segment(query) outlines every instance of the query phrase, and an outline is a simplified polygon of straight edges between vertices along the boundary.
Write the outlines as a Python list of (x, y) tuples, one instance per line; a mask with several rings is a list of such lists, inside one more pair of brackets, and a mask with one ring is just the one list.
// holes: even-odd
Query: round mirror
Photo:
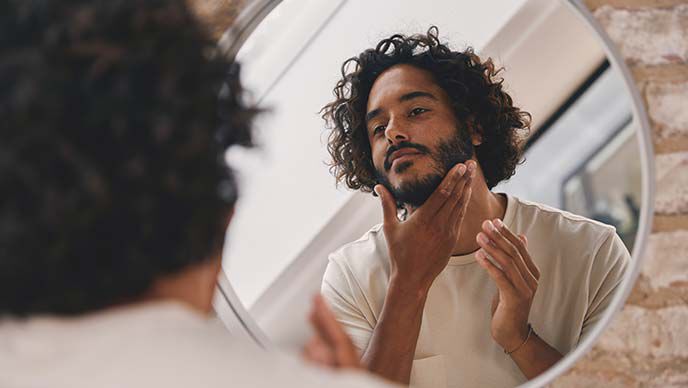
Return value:
[[(513, 322), (515, 313), (499, 319), (508, 295), (489, 272), (508, 274), (509, 267), (496, 257), (502, 254), (479, 245), (477, 234), (489, 234), (489, 225), (467, 206), (457, 245), (467, 249), (453, 253), (430, 286), (416, 328), (410, 382), (415, 386), (491, 386), (542, 385), (567, 369), (593, 342), (626, 298), (639, 268), (638, 261), (648, 233), (652, 199), (651, 153), (646, 116), (624, 66), (581, 2), (552, 0), (493, 0), (477, 2), (434, 1), (431, 7), (418, 2), (346, 1), (289, 0), (253, 2), (220, 43), (242, 63), (243, 80), (257, 104), (269, 110), (257, 121), (259, 149), (226, 155), (238, 170), (242, 193), (227, 239), (216, 310), (232, 330), (245, 333), (264, 346), (299, 347), (308, 339), (307, 311), (313, 294), (321, 291), (360, 350), (369, 358), (373, 334), (388, 320), (408, 320), (410, 315), (383, 314), (396, 298), (390, 295), (392, 262), (402, 256), (388, 247), (381, 202), (364, 183), (355, 191), (335, 179), (330, 168), (334, 126), (325, 124), (322, 108), (335, 101), (333, 90), (342, 77), (357, 70), (343, 63), (395, 34), (427, 36), (430, 26), (437, 26), (440, 43), (465, 56), (470, 46), (478, 56), (473, 65), (483, 65), (489, 57), (501, 71), (488, 80), (496, 84), (502, 79), (500, 93), (524, 120), (513, 125), (522, 155), (511, 179), (488, 179), (488, 166), (503, 153), (489, 153), (489, 128), (457, 114), (459, 128), (481, 128), (469, 133), (482, 182), (490, 190), (472, 195), (495, 199), (490, 212), (504, 222), (502, 253), (515, 246), (518, 251), (510, 256), (521, 277), (509, 279), (515, 290), (520, 279), (536, 281), (527, 285), (533, 293), (520, 307), (529, 326), (523, 344), (499, 339), (497, 322)], [(423, 96), (424, 90), (398, 95), (398, 89), (433, 73), (425, 68), (416, 79), (396, 67), (398, 78), (392, 78), (393, 66), (373, 76), (364, 94), (365, 136), (371, 166), (375, 166), (376, 152), (389, 158), (402, 147), (389, 134), (393, 116), (409, 128), (446, 98), (456, 106), (451, 90), (439, 85), (440, 95)], [(546, 367), (534, 372), (512, 353), (523, 345), (535, 341), (556, 357)], [(423, 148), (415, 148), (420, 154), (381, 171), (395, 189), (393, 174), (420, 163)], [(431, 199), (416, 206), (401, 206), (399, 225), (408, 225)], [(404, 242), (424, 243), (421, 233)], [(352, 85), (347, 84), (343, 100), (351, 99)], [(486, 252), (487, 262), (476, 256), (476, 249)], [(511, 239), (524, 234), (523, 245)], [(434, 139), (426, 133), (414, 139)], [(426, 99), (418, 106), (406, 103)]]

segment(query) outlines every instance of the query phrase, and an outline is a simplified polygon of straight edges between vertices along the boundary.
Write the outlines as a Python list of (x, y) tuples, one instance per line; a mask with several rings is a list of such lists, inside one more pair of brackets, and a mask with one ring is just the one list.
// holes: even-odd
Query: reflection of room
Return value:
[[(299, 1), (285, 1), (279, 4), (251, 36), (237, 56), (244, 64), (244, 79), (259, 101), (273, 110), (258, 123), (264, 148), (251, 155), (230, 155), (231, 160), (241, 166), (240, 171), (261, 171), (260, 175), (244, 174), (242, 208), (238, 208), (225, 257), (225, 266), (239, 296), (247, 305), (251, 305), (267, 287), (305, 248), (354, 194), (335, 187), (325, 164), (327, 154), (323, 146), (323, 122), (317, 113), (330, 97), (331, 88), (346, 53), (356, 52), (391, 31), (425, 31), (433, 22), (439, 25), (441, 35), (447, 37), (459, 48), (472, 43), (478, 50), (491, 43), (498, 32), (527, 2), (502, 0), (473, 6), (470, 13), (461, 13), (455, 2), (442, 0), (431, 7), (417, 7), (414, 2), (407, 1), (396, 3), (393, 15), (388, 12), (386, 2), (346, 1), (309, 1), (306, 7)], [(280, 255), (274, 254), (273, 246), (267, 246), (255, 238), (262, 234), (269, 234), (275, 246), (280, 246)], [(252, 216), (260, 212), (278, 215), (267, 223)], [(350, 233), (359, 235), (374, 222), (374, 218), (362, 221), (362, 227)], [(376, 28), (350, 29), (352, 20), (361, 25), (370, 25)], [(453, 13), (438, 14), (435, 7), (455, 9)], [(272, 193), (275, 186), (280, 188), (278, 199)], [(255, 273), (250, 279), (238, 274)], [(243, 260), (249, 257), (260, 257), (264, 260)], [(544, 16), (542, 11), (528, 18)], [(294, 228), (293, 219), (298, 219), (298, 227)], [(386, 13), (390, 16), (385, 18), (377, 17)], [(496, 5), (501, 12), (493, 12)], [(299, 209), (311, 209), (306, 213)]]
[[(472, 6), (470, 12), (462, 12), (463, 5), (448, 1), (435, 3), (437, 7), (454, 11), (438, 13), (435, 8), (419, 8), (409, 1), (399, 3), (387, 18), (376, 17), (385, 14), (385, 2), (342, 1), (336, 2), (312, 2), (311, 7), (302, 7), (300, 2), (285, 1), (279, 4), (250, 37), (237, 56), (244, 62), (245, 80), (254, 91), (254, 98), (272, 109), (270, 114), (260, 119), (259, 127), (264, 146), (258, 152), (233, 154), (228, 157), (243, 171), (261, 171), (242, 175), (243, 188), (242, 207), (237, 211), (225, 254), (225, 267), (240, 299), (250, 307), (289, 265), (297, 266), (300, 257), (315, 255), (324, 258), (338, 246), (359, 236), (379, 220), (379, 208), (372, 197), (335, 188), (324, 162), (329, 158), (323, 145), (325, 137), (322, 118), (316, 113), (332, 95), (329, 86), (336, 78), (344, 53), (354, 53), (390, 31), (414, 32), (423, 31), (431, 24), (438, 24), (441, 36), (458, 49), (470, 44), (506, 67), (505, 83), (519, 105), (533, 114), (533, 132), (537, 131), (596, 69), (605, 58), (599, 43), (563, 4), (546, 0), (515, 1), (498, 1)], [(255, 236), (270, 235), (274, 245), (266, 246)], [(376, 27), (362, 29), (350, 29), (351, 21)], [(268, 223), (254, 214), (274, 214)], [(280, 188), (278, 199), (273, 195), (275, 186)], [(321, 268), (313, 272), (314, 279), (320, 276)], [(273, 246), (280, 246), (280, 254), (275, 254)], [(253, 277), (243, 277), (241, 273), (253, 273)], [(298, 228), (294, 228), (293, 219), (298, 219)], [(246, 259), (260, 256), (262, 260)], [(533, 61), (535, 57), (548, 59)]]
[[(355, 240), (381, 219), (379, 201), (369, 195), (335, 188), (324, 162), (330, 159), (324, 148), (327, 134), (317, 110), (331, 99), (331, 87), (338, 78), (340, 62), (392, 32), (417, 33), (433, 23), (439, 27), (440, 38), (459, 50), (470, 43), (483, 58), (489, 56), (504, 67), (504, 86), (519, 107), (531, 113), (533, 120), (527, 143), (526, 162), (516, 170), (516, 175), (495, 189), (523, 199), (563, 209), (616, 227), (617, 246), (633, 249), (639, 224), (641, 202), (647, 204), (647, 191), (641, 192), (641, 159), (631, 157), (641, 148), (626, 81), (618, 72), (617, 62), (606, 58), (599, 41), (563, 3), (541, 0), (531, 0), (507, 5), (490, 3), (489, 21), (480, 18), (481, 7), (462, 13), (459, 5), (446, 3), (440, 16), (435, 9), (404, 9), (413, 2), (403, 2), (392, 12), (379, 3), (348, 1), (320, 3), (299, 10), (293, 1), (281, 2), (248, 39), (237, 56), (244, 62), (245, 80), (254, 91), (254, 100), (271, 107), (271, 114), (261, 120), (260, 127), (264, 147), (258, 153), (232, 153), (227, 159), (249, 173), (242, 175), (245, 207), (237, 214), (236, 233), (230, 230), (229, 248), (225, 250), (224, 265), (228, 279), (222, 279), (220, 289), (237, 291), (223, 296), (249, 308), (251, 319), (244, 319), (242, 325), (257, 336), (258, 343), (296, 348), (307, 336), (305, 321), (298, 316), (305, 314), (309, 295), (319, 290), (328, 255), (343, 245)], [(369, 16), (374, 15), (373, 28), (351, 28), (351, 19), (359, 26), (365, 26)], [(579, 238), (556, 239), (559, 248)], [(254, 237), (261, 234), (270, 237), (270, 247)], [(571, 278), (575, 270), (559, 274), (558, 279)], [(488, 30), (484, 35), (466, 36), (472, 32)], [(297, 317), (286, 321), (282, 317), (286, 314)], [(267, 221), (258, 214), (271, 214)]]
[[(684, 0), (432, 0), (170, 0), (166, 2), (51, 1), (12, 1), (0, 6), (0, 29), (9, 32), (0, 44), (0, 110), (9, 130), (0, 143), (0, 198), (0, 286), (0, 366), (0, 387), (194, 386), (373, 387), (372, 379), (421, 388), (478, 387), (688, 387), (688, 380), (688, 172), (688, 2)], [(373, 48), (394, 33), (394, 43), (407, 48), (409, 34), (425, 42), (417, 51), (446, 44), (452, 49), (418, 57)], [(492, 57), (504, 82), (495, 80), (479, 58), (461, 51), (469, 44), (482, 59)], [(360, 78), (341, 63), (368, 48)], [(452, 166), (465, 163), (453, 186), (436, 186)], [(461, 203), (457, 193), (473, 195), (465, 213), (436, 204)], [(513, 168), (520, 152), (512, 135), (522, 135), (523, 161)]]
[(630, 251), (637, 228), (641, 188), (640, 162), (637, 157), (638, 145), (635, 136), (637, 128), (631, 121), (632, 114), (630, 101), (624, 97), (622, 79), (604, 63), (555, 115), (538, 132), (535, 141), (529, 143), (524, 162), (513, 178), (498, 188), (508, 193), (559, 208), (615, 226)]

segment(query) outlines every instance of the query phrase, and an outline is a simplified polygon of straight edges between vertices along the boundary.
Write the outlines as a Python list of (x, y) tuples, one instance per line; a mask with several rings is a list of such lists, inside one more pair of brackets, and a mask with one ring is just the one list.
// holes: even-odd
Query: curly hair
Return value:
[(484, 61), (469, 47), (463, 52), (453, 51), (439, 40), (437, 27), (432, 26), (427, 33), (408, 36), (396, 34), (380, 41), (374, 49), (367, 49), (357, 56), (347, 59), (342, 66), (340, 79), (333, 90), (336, 99), (322, 108), (321, 113), (330, 131), (327, 148), (331, 157), (330, 170), (339, 183), (344, 182), (351, 189), (370, 192), (377, 183), (366, 127), (365, 117), (369, 93), (376, 79), (386, 70), (398, 64), (409, 64), (430, 72), (437, 83), (449, 96), (457, 120), (482, 136), (482, 143), (474, 149), (490, 190), (501, 181), (511, 178), (521, 160), (524, 136), (530, 129), (531, 116), (513, 105), (512, 99), (503, 89), (503, 80), (499, 75), (503, 68), (496, 68), (491, 58)]
[[(0, 116), (1, 120), (0, 169), (0, 315), (24, 315), (40, 313), (77, 314), (132, 300), (145, 293), (159, 276), (179, 271), (220, 251), (223, 242), (227, 217), (237, 197), (236, 182), (223, 157), (227, 147), (237, 144), (251, 146), (251, 123), (258, 110), (243, 103), (238, 65), (213, 52), (215, 46), (181, 0), (11, 0), (0, 3)], [(217, 96), (224, 80), (226, 85), (220, 101)]]

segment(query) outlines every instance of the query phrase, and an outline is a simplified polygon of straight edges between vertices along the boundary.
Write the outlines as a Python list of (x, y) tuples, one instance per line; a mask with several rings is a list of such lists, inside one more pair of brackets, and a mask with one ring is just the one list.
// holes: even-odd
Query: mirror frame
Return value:
[[(642, 202), (638, 228), (629, 271), (621, 286), (621, 290), (614, 297), (610, 306), (589, 336), (559, 362), (538, 377), (521, 385), (521, 387), (541, 387), (553, 381), (568, 370), (591, 349), (602, 333), (609, 325), (617, 312), (622, 308), (633, 287), (642, 266), (644, 255), (651, 229), (654, 210), (655, 182), (654, 150), (652, 146), (651, 129), (647, 113), (630, 71), (617, 48), (582, 0), (551, 0), (564, 2), (588, 27), (596, 35), (604, 50), (613, 70), (618, 71), (622, 76), (626, 90), (631, 97), (633, 116), (639, 126), (636, 136), (639, 146), (642, 177)], [(261, 329), (238, 298), (227, 277), (222, 270), (219, 279), (213, 305), (217, 315), (232, 334), (249, 338), (265, 349), (272, 346), (267, 336)], [(233, 24), (223, 35), (218, 43), (221, 54), (233, 59), (251, 34), (260, 23), (282, 0), (254, 0), (242, 10)]]

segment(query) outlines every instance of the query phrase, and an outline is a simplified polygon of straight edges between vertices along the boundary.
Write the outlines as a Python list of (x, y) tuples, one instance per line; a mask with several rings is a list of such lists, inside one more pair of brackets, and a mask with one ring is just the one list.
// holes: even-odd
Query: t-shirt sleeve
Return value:
[(589, 279), (588, 290), (589, 299), (587, 312), (585, 316), (579, 341), (580, 344), (592, 331), (595, 326), (601, 319), (620, 287), (628, 268), (631, 258), (629, 253), (620, 237), (616, 234), (613, 228), (605, 237), (594, 255)]
[(373, 333), (373, 326), (366, 318), (366, 312), (370, 315), (370, 310), (364, 302), (365, 298), (352, 273), (342, 264), (338, 262), (334, 256), (330, 256), (329, 262), (324, 275), (321, 287), (321, 292), (338, 320), (342, 325), (361, 355), (363, 354)]

